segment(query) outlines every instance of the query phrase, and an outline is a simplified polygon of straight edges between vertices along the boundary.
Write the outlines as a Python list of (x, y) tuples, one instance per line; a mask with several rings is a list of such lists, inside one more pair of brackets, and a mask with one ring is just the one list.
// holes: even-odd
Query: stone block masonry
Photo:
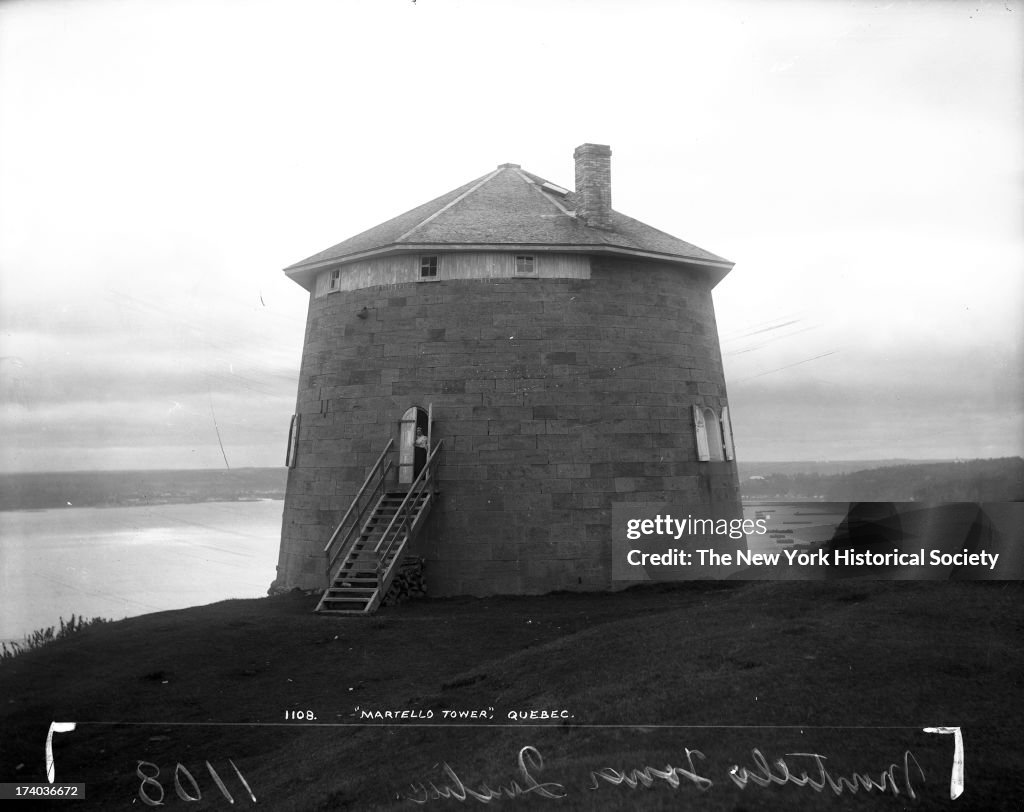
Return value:
[(298, 401), (301, 424), (296, 464), (289, 474), (278, 579), (285, 587), (324, 587), (322, 548), (388, 439), (398, 440), (399, 419), (409, 406), (433, 407), (433, 436), (446, 442), (437, 476), (441, 495), (412, 553), (425, 559), (428, 594), (542, 593), (556, 589), (611, 589), (610, 505), (617, 501), (683, 503), (694, 517), (733, 518), (741, 516), (735, 462), (698, 462), (692, 415), (694, 404), (720, 412), (727, 401), (709, 283), (699, 269), (634, 259), (591, 259), (590, 279), (466, 279), (372, 287), (311, 298)]

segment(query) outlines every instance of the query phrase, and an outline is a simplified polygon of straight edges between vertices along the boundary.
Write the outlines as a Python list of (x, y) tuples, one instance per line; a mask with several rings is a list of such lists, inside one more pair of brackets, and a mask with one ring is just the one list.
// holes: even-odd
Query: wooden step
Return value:
[(338, 614), (359, 615), (366, 614), (365, 607), (356, 607), (337, 608), (322, 608), (318, 611), (323, 614)]
[[(329, 614), (367, 614), (377, 607), (383, 596), (383, 587), (393, 579), (397, 565), (413, 535), (413, 530), (418, 530), (426, 513), (433, 493), (427, 492), (411, 498), (405, 492), (389, 492), (381, 497), (348, 552), (346, 558), (336, 570), (331, 584), (322, 595), (316, 611)], [(376, 549), (386, 537), (388, 552), (381, 555)], [(391, 533), (385, 536), (390, 527)]]

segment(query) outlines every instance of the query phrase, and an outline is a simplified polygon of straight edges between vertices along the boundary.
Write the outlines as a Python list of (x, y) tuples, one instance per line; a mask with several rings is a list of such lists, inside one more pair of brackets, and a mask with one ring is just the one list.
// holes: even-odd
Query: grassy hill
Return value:
[[(88, 794), (74, 809), (141, 809), (138, 762), (156, 764), (167, 809), (235, 809), (253, 806), (230, 762), (243, 774), (262, 808), (277, 810), (463, 809), (479, 803), (436, 796), (468, 789), (531, 787), (516, 765), (522, 751), (528, 773), (558, 799), (540, 797), (537, 789), (495, 802), (498, 808), (751, 810), (756, 809), (1017, 809), (1024, 751), (1018, 730), (1024, 669), (1022, 587), (1018, 584), (847, 581), (822, 583), (688, 583), (609, 594), (562, 594), (539, 597), (429, 600), (387, 609), (370, 619), (312, 615), (316, 597), (298, 594), (159, 613), (95, 627), (0, 664), (0, 781), (43, 781), (43, 747), (50, 720), (78, 722), (76, 732), (54, 735), (57, 781), (85, 782)], [(880, 778), (891, 767), (901, 794), (812, 788), (782, 779), (763, 787), (750, 779), (742, 790), (729, 776), (733, 765), (758, 773), (757, 756), (817, 775), (810, 758), (786, 754), (819, 753), (833, 778), (860, 773)], [(966, 794), (953, 805), (948, 798), (953, 737), (923, 733), (923, 726), (963, 726), (966, 753)], [(183, 802), (173, 787), (178, 762), (194, 776), (202, 801)], [(566, 712), (570, 718), (510, 722), (509, 712)], [(360, 712), (406, 711), (434, 718), (360, 719)], [(208, 760), (236, 802), (229, 806), (206, 767)], [(490, 718), (445, 719), (443, 713), (475, 710)], [(910, 751), (910, 781), (917, 798), (908, 797), (902, 765)], [(308, 711), (316, 720), (286, 721), (286, 711)], [(184, 793), (197, 797), (183, 771), (177, 771)], [(535, 747), (544, 765), (529, 761)], [(702, 783), (686, 775), (691, 763)]]

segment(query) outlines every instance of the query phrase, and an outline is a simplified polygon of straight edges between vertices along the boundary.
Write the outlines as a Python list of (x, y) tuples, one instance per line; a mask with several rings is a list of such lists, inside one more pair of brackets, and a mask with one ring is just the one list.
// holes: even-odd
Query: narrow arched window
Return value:
[(726, 457), (726, 447), (723, 436), (722, 422), (712, 408), (704, 408), (693, 405), (693, 417), (698, 461), (723, 461)]
[(697, 456), (698, 461), (708, 461), (710, 457), (708, 445), (708, 440), (704, 415), (702, 409), (697, 405), (692, 406)]
[(724, 460), (724, 450), (721, 423), (714, 410), (705, 407), (703, 411), (708, 444), (709, 460), (714, 461), (720, 461)]

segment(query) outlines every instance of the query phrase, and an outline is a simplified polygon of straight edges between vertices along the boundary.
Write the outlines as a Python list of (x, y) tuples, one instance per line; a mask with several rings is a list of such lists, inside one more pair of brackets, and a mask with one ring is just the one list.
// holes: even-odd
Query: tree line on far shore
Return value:
[[(827, 473), (846, 463), (740, 463), (742, 497), (749, 499), (821, 499), (827, 501), (906, 501), (939, 502), (1024, 501), (1024, 458), (1013, 457), (994, 459), (880, 465), (868, 469)], [(77, 507), (117, 506), (259, 499), (284, 499), (286, 468), (247, 468), (227, 470), (102, 471), (0, 474), (0, 510), (32, 510)]]
[(35, 510), (72, 507), (123, 506), (284, 498), (287, 469), (283, 468), (257, 468), (189, 470), (103, 471), (0, 474), (0, 510)]
[(1003, 502), (1024, 500), (1024, 460), (1020, 457), (930, 463), (902, 464), (829, 475), (812, 472), (767, 473), (762, 476), (744, 478), (741, 482), (741, 495), (747, 499), (772, 498), (814, 498), (829, 501)]

